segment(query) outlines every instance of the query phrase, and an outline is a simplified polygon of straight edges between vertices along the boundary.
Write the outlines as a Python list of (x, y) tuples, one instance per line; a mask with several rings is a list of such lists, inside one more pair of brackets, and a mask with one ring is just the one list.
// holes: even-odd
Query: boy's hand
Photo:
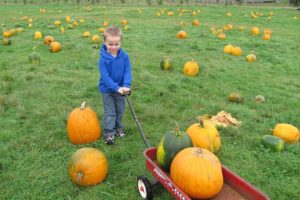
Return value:
[(122, 96), (124, 90), (123, 86), (122, 88), (121, 86), (118, 90), (118, 94), (119, 92)]
[(130, 88), (124, 87), (123, 88), (123, 92), (129, 92), (130, 90)]

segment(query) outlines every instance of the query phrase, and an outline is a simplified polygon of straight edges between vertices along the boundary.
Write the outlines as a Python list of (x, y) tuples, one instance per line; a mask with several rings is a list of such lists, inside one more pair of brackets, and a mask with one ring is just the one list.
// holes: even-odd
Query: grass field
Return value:
[[(242, 127), (219, 129), (223, 144), (217, 155), (223, 164), (269, 195), (271, 199), (285, 200), (297, 200), (300, 195), (300, 143), (285, 146), (284, 152), (276, 153), (262, 147), (259, 137), (270, 134), (276, 123), (289, 123), (300, 128), (299, 116), (300, 84), (300, 11), (278, 7), (216, 6), (133, 7), (133, 6), (114, 7), (95, 5), (91, 11), (87, 11), (84, 5), (63, 5), (59, 7), (50, 4), (46, 6), (0, 5), (2, 27), (10, 29), (19, 23), (26, 31), (13, 36), (11, 46), (0, 46), (0, 164), (0, 177), (1, 199), (140, 199), (136, 187), (136, 177), (140, 175), (152, 176), (146, 169), (142, 153), (145, 148), (128, 108), (124, 117), (127, 135), (126, 139), (118, 139), (114, 146), (106, 146), (101, 138), (95, 143), (84, 145), (74, 145), (69, 142), (66, 131), (66, 123), (69, 113), (84, 100), (96, 111), (101, 122), (103, 115), (101, 97), (97, 90), (99, 75), (98, 69), (99, 49), (94, 49), (90, 38), (82, 38), (83, 31), (89, 31), (93, 34), (99, 34), (98, 29), (104, 21), (120, 25), (123, 18), (128, 19), (130, 29), (124, 32), (123, 47), (128, 53), (132, 62), (133, 83), (131, 100), (148, 139), (152, 146), (156, 146), (163, 135), (170, 130), (174, 130), (176, 120), (183, 131), (196, 120), (197, 116), (208, 113), (213, 114), (225, 109), (242, 122)], [(72, 154), (81, 147), (95, 147), (106, 153), (110, 166), (109, 175), (103, 184), (85, 188), (77, 186), (71, 182), (68, 173), (68, 161)], [(63, 51), (51, 54), (42, 40), (35, 40), (33, 36), (35, 31), (41, 31), (44, 36), (53, 35), (63, 46)], [(186, 77), (181, 72), (183, 64), (193, 58), (200, 66), (200, 74), (196, 77)], [(250, 29), (253, 25), (259, 27), (261, 32), (267, 27), (273, 31), (271, 40), (265, 41), (260, 36), (250, 36)], [(244, 55), (237, 57), (222, 53), (224, 46), (229, 43), (241, 46)], [(233, 30), (226, 31), (226, 40), (220, 40), (210, 31), (211, 27), (221, 28), (228, 23), (233, 25)], [(172, 56), (175, 65), (172, 71), (161, 71), (159, 65), (161, 58), (167, 55)], [(238, 92), (245, 97), (245, 102), (241, 104), (227, 102), (227, 95), (231, 92)], [(28, 56), (34, 47), (41, 57), (41, 63), (36, 65), (28, 63)], [(77, 20), (86, 20), (72, 30), (68, 29), (64, 18), (68, 15)], [(155, 190), (155, 199), (173, 199), (162, 187)], [(59, 27), (48, 29), (46, 25), (51, 24), (56, 20), (61, 20), (66, 33), (60, 34)], [(246, 62), (244, 57), (252, 51), (256, 51), (257, 61), (253, 63)], [(183, 29), (187, 31), (189, 37), (184, 40), (176, 40), (176, 33)], [(164, 8), (175, 12), (173, 17), (163, 14), (159, 17), (154, 14)], [(201, 11), (192, 17), (189, 11), (182, 16), (178, 15), (177, 9)], [(265, 103), (255, 104), (254, 97), (260, 94), (266, 97)], [(33, 19), (31, 28), (27, 28), (27, 22), (21, 20), (22, 15)], [(250, 12), (260, 12), (264, 15), (254, 19), (250, 17)], [(199, 19), (202, 26), (196, 27), (191, 25), (192, 19)], [(246, 27), (245, 31), (241, 32), (236, 28), (242, 25)], [(232, 12), (232, 17), (226, 16), (226, 12)], [(275, 13), (272, 17), (268, 19), (269, 12)], [(181, 21), (186, 22), (185, 26), (178, 25)], [(40, 12), (40, 8), (48, 10), (44, 13)]]

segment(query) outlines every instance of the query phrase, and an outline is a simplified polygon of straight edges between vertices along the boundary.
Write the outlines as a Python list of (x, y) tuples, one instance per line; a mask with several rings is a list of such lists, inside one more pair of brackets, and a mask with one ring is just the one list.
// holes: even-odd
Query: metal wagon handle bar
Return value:
[(144, 142), (148, 149), (150, 146), (146, 138), (143, 130), (139, 122), (136, 114), (130, 100), (131, 91), (129, 91), (124, 93), (121, 95), (125, 96), (127, 102), (129, 106), (131, 112), (134, 118), (136, 124), (139, 130), (141, 136)]

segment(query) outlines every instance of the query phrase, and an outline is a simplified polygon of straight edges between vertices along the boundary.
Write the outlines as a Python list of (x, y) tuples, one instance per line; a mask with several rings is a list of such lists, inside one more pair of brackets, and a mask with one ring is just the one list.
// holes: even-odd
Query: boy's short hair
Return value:
[(106, 40), (107, 36), (120, 36), (122, 40), (122, 32), (120, 28), (118, 26), (114, 25), (112, 26), (110, 26), (106, 28), (103, 34), (103, 37), (104, 41)]

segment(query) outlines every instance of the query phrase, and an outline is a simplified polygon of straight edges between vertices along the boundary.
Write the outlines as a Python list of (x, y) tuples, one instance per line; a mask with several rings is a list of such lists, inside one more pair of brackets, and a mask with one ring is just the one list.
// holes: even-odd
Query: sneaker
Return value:
[(116, 136), (121, 138), (124, 137), (125, 137), (125, 133), (122, 131), (117, 131)]
[(109, 136), (105, 137), (105, 143), (109, 145), (111, 145), (115, 143), (114, 138), (114, 136)]

